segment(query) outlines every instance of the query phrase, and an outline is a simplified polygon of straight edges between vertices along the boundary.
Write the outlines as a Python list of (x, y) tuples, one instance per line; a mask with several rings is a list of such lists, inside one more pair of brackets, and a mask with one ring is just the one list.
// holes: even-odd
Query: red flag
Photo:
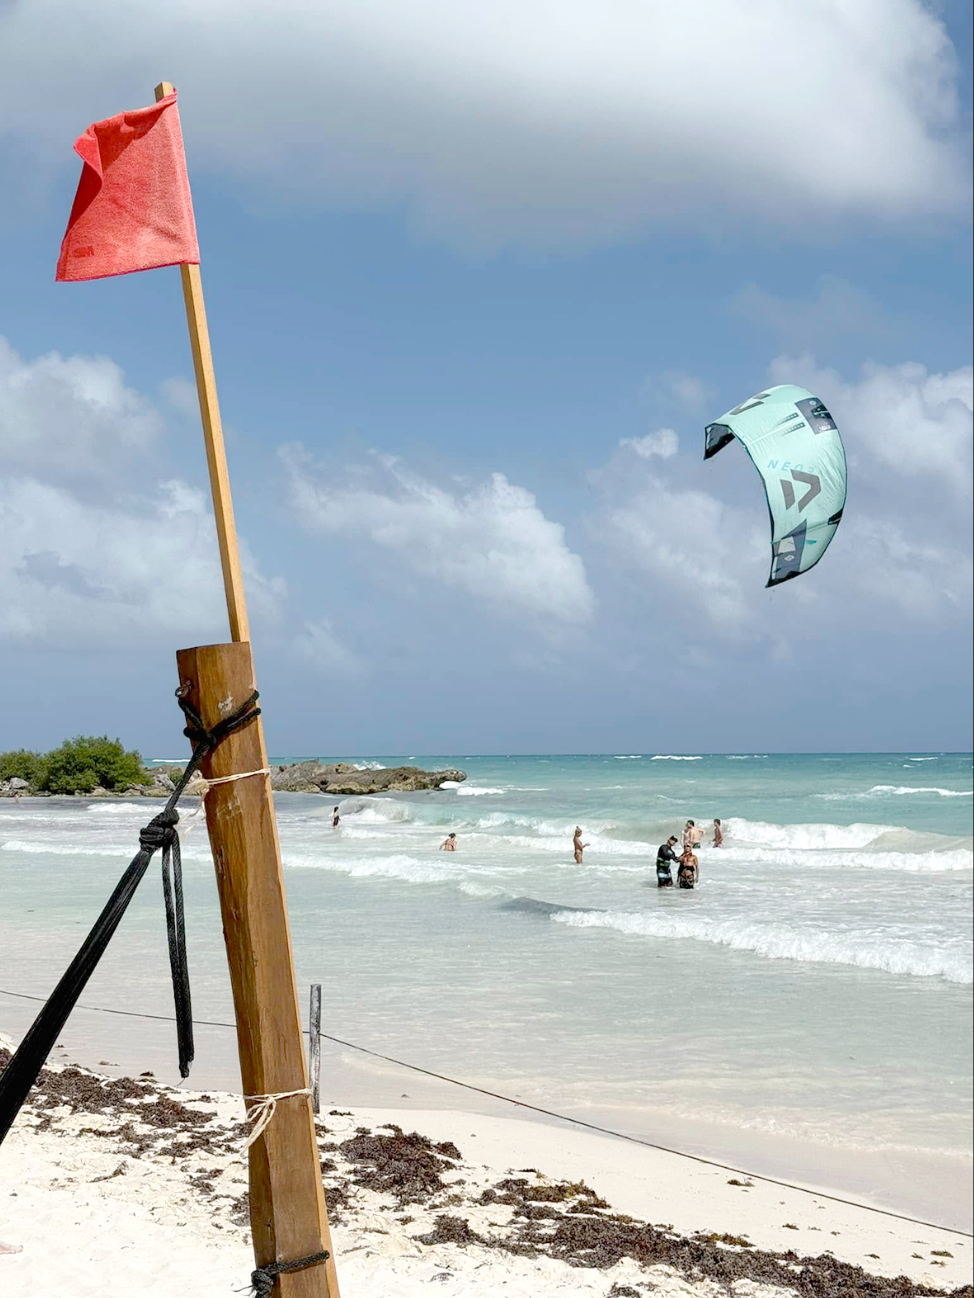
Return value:
[(74, 149), (85, 162), (58, 262), (57, 281), (89, 280), (177, 264), (199, 262), (199, 252), (175, 92), (151, 106), (93, 123), (75, 142)]

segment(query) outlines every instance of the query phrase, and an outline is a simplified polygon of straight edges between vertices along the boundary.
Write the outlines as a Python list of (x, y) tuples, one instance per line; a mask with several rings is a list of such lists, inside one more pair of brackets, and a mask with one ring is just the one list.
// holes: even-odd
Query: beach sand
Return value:
[[(580, 1129), (478, 1112), (342, 1106), (321, 1114), (319, 1137), (339, 1280), (344, 1298), (414, 1298), (429, 1291), (447, 1298), (540, 1298), (567, 1294), (617, 1298), (731, 1293), (748, 1298), (794, 1293), (850, 1296), (962, 1291), (972, 1280), (971, 1238), (756, 1178)], [(231, 1093), (170, 1088), (150, 1079), (107, 1078), (73, 1065), (51, 1065), (0, 1150), (0, 1292), (42, 1298), (128, 1298), (167, 1293), (223, 1298), (246, 1289), (253, 1263), (247, 1223), (243, 1101)]]

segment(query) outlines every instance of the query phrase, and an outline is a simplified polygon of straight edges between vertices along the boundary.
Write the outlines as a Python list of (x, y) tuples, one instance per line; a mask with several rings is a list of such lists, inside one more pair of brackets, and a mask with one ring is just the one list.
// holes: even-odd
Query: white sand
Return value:
[[(339, 1144), (361, 1127), (373, 1130), (388, 1123), (457, 1145), (463, 1160), (443, 1175), (448, 1187), (429, 1201), (397, 1206), (389, 1194), (354, 1187), (332, 1235), (343, 1298), (415, 1298), (429, 1291), (447, 1298), (546, 1298), (550, 1295), (608, 1295), (614, 1289), (666, 1298), (719, 1293), (712, 1281), (693, 1282), (667, 1267), (644, 1268), (628, 1257), (606, 1271), (542, 1257), (529, 1258), (477, 1245), (417, 1243), (442, 1214), (463, 1218), (477, 1234), (495, 1238), (506, 1231), (512, 1210), (501, 1203), (475, 1203), (483, 1191), (514, 1173), (531, 1184), (584, 1181), (608, 1201), (612, 1210), (686, 1234), (712, 1231), (745, 1237), (759, 1249), (815, 1255), (827, 1251), (876, 1275), (902, 1275), (937, 1288), (952, 1289), (971, 1282), (971, 1239), (754, 1179), (750, 1187), (730, 1186), (731, 1172), (574, 1128), (455, 1111), (357, 1110), (339, 1115), (322, 1114), (328, 1145)], [(0, 1252), (0, 1293), (42, 1298), (121, 1298), (184, 1293), (195, 1298), (225, 1298), (246, 1288), (253, 1263), (246, 1226), (234, 1223), (231, 1206), (246, 1189), (246, 1164), (236, 1152), (191, 1151), (185, 1154), (136, 1153), (119, 1133), (120, 1111), (73, 1112), (67, 1104), (52, 1110), (31, 1102), (0, 1149), (0, 1245), (21, 1246), (21, 1252)], [(166, 1091), (185, 1105), (232, 1125), (243, 1115), (239, 1096)], [(742, 1298), (772, 1298), (786, 1291), (746, 1280), (732, 1286)], [(325, 1149), (340, 1178), (353, 1169), (338, 1149)], [(171, 1144), (172, 1132), (140, 1126), (134, 1106), (135, 1127)], [(204, 1194), (190, 1179), (206, 1173), (209, 1187)]]

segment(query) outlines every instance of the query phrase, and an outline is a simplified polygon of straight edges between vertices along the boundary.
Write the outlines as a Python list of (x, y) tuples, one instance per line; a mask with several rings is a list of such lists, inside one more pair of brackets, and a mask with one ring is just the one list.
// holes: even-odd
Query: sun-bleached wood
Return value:
[[(212, 787), (205, 797), (206, 820), (216, 873), (235, 1010), (243, 1092), (247, 1097), (308, 1089), (309, 1082), (282, 875), (279, 845), (269, 776), (257, 775)], [(325, 1249), (332, 1251), (310, 1096), (294, 1096), (279, 1101), (268, 1127), (250, 1148), (250, 1213), (256, 1265), (301, 1258)], [(202, 646), (177, 652), (180, 683), (208, 729), (243, 705), (255, 688), (251, 646), (239, 643)], [(261, 770), (268, 765), (260, 718), (224, 740), (200, 767), (205, 779)], [(340, 1298), (333, 1256), (324, 1264), (278, 1277), (280, 1298)]]
[[(191, 343), (210, 483), (231, 635), (233, 641), (249, 641), (250, 637), (221, 420), (199, 266), (184, 264), (180, 266), (183, 292)], [(172, 93), (174, 88), (171, 83), (162, 82), (155, 89), (156, 102)]]

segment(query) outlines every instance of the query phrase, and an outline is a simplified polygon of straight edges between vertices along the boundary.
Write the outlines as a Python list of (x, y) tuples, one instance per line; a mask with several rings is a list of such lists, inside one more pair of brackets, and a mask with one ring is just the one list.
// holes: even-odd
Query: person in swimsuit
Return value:
[(697, 858), (690, 848), (687, 848), (681, 856), (678, 871), (678, 886), (682, 889), (693, 889), (699, 875), (699, 868)]
[(720, 819), (714, 819), (713, 836), (713, 846), (717, 848), (721, 847), (723, 842), (723, 833)]
[(456, 834), (452, 831), (440, 845), (439, 850), (448, 851), (456, 851)]
[(583, 849), (590, 845), (582, 842), (582, 828), (576, 825), (573, 841), (574, 861), (580, 865), (583, 861)]
[(659, 847), (656, 862), (657, 881), (659, 888), (673, 887), (673, 880), (671, 870), (672, 864), (678, 860), (673, 846), (678, 842), (676, 836), (671, 836), (666, 843)]
[(339, 806), (335, 806), (333, 809), (332, 820), (332, 829), (338, 829), (340, 821)]

